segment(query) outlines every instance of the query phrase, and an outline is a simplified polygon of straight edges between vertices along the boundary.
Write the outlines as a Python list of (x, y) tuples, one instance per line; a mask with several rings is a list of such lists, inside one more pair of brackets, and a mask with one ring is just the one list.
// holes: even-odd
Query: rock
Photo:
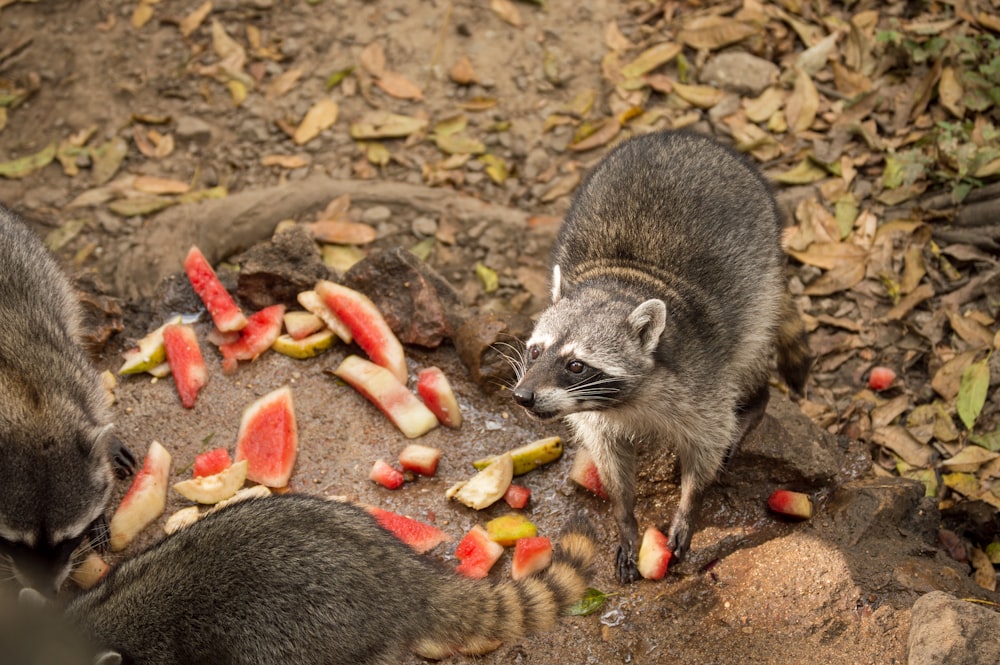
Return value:
[(459, 306), (458, 296), (447, 281), (429, 266), (406, 249), (396, 248), (374, 252), (351, 268), (344, 276), (344, 284), (366, 294), (381, 311), (388, 325), (403, 343), (435, 348), (452, 335), (450, 312)]
[(776, 81), (780, 72), (779, 68), (771, 62), (742, 51), (733, 51), (718, 54), (706, 63), (699, 77), (702, 83), (715, 85), (725, 90), (744, 95), (759, 95), (770, 85)]
[(462, 361), (469, 370), (473, 380), (488, 392), (493, 392), (504, 386), (511, 386), (514, 381), (514, 371), (507, 357), (519, 354), (519, 340), (527, 339), (533, 325), (528, 317), (518, 314), (505, 314), (502, 319), (497, 313), (487, 312), (467, 318), (457, 326), (453, 340)]
[(205, 145), (211, 140), (212, 134), (212, 127), (204, 121), (198, 118), (191, 116), (178, 116), (176, 123), (176, 127), (174, 133), (178, 141)]
[(374, 206), (365, 210), (362, 214), (362, 221), (369, 224), (377, 224), (388, 220), (392, 217), (392, 212), (387, 206)]
[(941, 591), (933, 591), (921, 597), (913, 606), (908, 641), (908, 665), (986, 665), (1000, 662), (1000, 615), (994, 610), (958, 599)]
[(329, 278), (329, 270), (323, 263), (320, 253), (310, 233), (303, 227), (296, 225), (276, 234), (268, 241), (260, 243), (235, 258), (240, 266), (237, 289), (237, 294), (242, 300), (258, 309), (279, 303), (297, 305), (296, 295), (302, 291), (312, 289), (317, 280)]

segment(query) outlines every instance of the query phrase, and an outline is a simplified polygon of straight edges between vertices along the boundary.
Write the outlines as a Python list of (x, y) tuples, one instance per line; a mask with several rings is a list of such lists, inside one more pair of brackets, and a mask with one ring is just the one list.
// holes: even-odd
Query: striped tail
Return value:
[(806, 330), (796, 307), (787, 291), (783, 297), (779, 323), (775, 338), (778, 371), (782, 378), (796, 394), (802, 395), (812, 362)]

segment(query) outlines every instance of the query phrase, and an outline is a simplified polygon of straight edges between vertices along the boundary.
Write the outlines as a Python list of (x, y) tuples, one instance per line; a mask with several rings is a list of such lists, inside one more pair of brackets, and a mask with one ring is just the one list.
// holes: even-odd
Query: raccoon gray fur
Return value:
[(634, 515), (637, 442), (645, 440), (674, 446), (681, 468), (681, 497), (668, 533), (669, 547), (678, 558), (690, 547), (692, 517), (702, 490), (710, 484), (734, 447), (761, 419), (768, 400), (769, 364), (773, 346), (779, 349), (779, 368), (789, 385), (800, 393), (808, 372), (809, 360), (803, 326), (786, 293), (780, 240), (781, 220), (767, 182), (742, 156), (707, 137), (685, 132), (661, 132), (630, 139), (612, 150), (582, 183), (552, 249), (552, 305), (543, 312), (526, 344), (513, 398), (532, 415), (542, 419), (564, 417), (576, 440), (592, 453), (612, 505), (619, 536), (615, 573), (623, 583), (636, 579), (637, 522)]
[(572, 522), (564, 532), (551, 566), (540, 575), (503, 584), (467, 579), (412, 551), (359, 507), (316, 497), (291, 494), (242, 500), (208, 515), (115, 567), (99, 586), (72, 601), (66, 610), (70, 620), (83, 629), (98, 648), (107, 650), (101, 665), (123, 662), (139, 665), (251, 664), (356, 665), (399, 663), (411, 650), (430, 658), (442, 658), (458, 648), (467, 653), (485, 650), (533, 631), (551, 629), (563, 609), (582, 597), (596, 549), (586, 521)]
[(112, 456), (127, 470), (135, 461), (110, 435), (105, 395), (97, 372), (81, 346), (81, 309), (67, 278), (38, 238), (12, 212), (0, 207), (0, 420), (0, 579), (15, 579), (19, 586), (32, 587), (45, 594), (54, 594), (70, 571), (71, 557), (87, 536), (99, 541), (107, 526), (105, 514), (112, 486)]

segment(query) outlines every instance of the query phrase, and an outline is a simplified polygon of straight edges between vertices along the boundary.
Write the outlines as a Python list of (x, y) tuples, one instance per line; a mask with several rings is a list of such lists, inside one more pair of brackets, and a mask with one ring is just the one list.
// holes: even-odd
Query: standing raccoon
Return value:
[(464, 578), (415, 553), (359, 507), (315, 497), (290, 495), (242, 500), (210, 514), (114, 568), (99, 586), (74, 600), (67, 608), (68, 617), (102, 650), (99, 665), (189, 665), (219, 663), (234, 665), (368, 665), (398, 663), (411, 651), (430, 658), (442, 658), (458, 648), (466, 652), (484, 651), (533, 631), (551, 628), (564, 608), (582, 597), (595, 550), (587, 522), (573, 522), (564, 532), (551, 566), (540, 575), (505, 584)]
[(637, 579), (637, 523), (634, 515), (637, 442), (645, 440), (674, 446), (681, 470), (681, 500), (669, 529), (669, 545), (675, 556), (682, 556), (691, 544), (692, 520), (701, 491), (712, 482), (730, 452), (761, 419), (768, 401), (769, 364), (772, 348), (777, 347), (779, 371), (794, 390), (801, 392), (810, 364), (801, 321), (786, 294), (780, 240), (781, 223), (774, 199), (764, 179), (743, 157), (708, 138), (685, 132), (662, 132), (634, 138), (613, 149), (583, 183), (560, 230), (553, 250), (552, 305), (544, 311), (526, 345), (524, 367), (512, 397), (531, 414), (542, 419), (564, 417), (576, 438), (593, 456), (612, 505), (619, 536), (615, 573), (623, 583)]
[(110, 436), (106, 400), (99, 377), (81, 346), (81, 312), (68, 280), (44, 246), (16, 216), (0, 206), (0, 430), (0, 579), (11, 579), (46, 594), (54, 594), (70, 571), (72, 554), (89, 534), (92, 540), (100, 540), (107, 527), (105, 512), (111, 493), (113, 453), (124, 470), (135, 462)]

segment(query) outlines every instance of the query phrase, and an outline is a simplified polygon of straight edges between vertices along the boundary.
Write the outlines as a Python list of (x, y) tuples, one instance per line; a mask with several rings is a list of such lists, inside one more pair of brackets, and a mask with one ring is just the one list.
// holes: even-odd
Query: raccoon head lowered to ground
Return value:
[(654, 357), (667, 322), (665, 304), (660, 299), (650, 299), (638, 304), (621, 299), (608, 292), (587, 287), (565, 297), (559, 297), (558, 266), (554, 272), (554, 304), (543, 313), (526, 345), (518, 382), (512, 396), (530, 415), (542, 419), (561, 417), (572, 413), (613, 408), (624, 402), (654, 368)]

